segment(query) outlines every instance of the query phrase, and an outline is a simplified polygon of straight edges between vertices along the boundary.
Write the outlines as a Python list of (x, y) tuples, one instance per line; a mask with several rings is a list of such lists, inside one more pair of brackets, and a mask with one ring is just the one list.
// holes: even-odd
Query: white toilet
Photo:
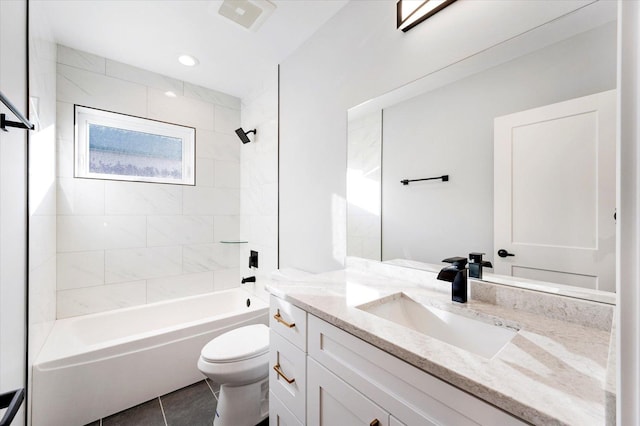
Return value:
[(199, 370), (216, 384), (220, 385), (220, 389), (214, 422), (214, 426), (255, 426), (267, 417), (269, 408), (268, 391), (269, 328), (263, 324), (256, 324), (235, 329), (216, 337), (203, 347), (198, 363)]

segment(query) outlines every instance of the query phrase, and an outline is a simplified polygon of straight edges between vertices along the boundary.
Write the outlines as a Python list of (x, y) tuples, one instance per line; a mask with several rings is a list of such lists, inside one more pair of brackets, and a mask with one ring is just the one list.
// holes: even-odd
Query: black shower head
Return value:
[(254, 129), (244, 132), (243, 128), (239, 128), (235, 130), (235, 132), (242, 142), (244, 144), (251, 142), (248, 136), (249, 133), (257, 134), (256, 129)]

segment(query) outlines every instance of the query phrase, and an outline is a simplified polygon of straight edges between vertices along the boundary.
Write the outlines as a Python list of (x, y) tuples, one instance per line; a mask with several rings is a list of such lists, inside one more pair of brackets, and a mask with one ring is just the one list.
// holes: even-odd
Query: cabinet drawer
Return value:
[[(270, 332), (270, 349), (269, 382), (270, 390), (303, 424), (305, 419), (306, 381), (306, 354), (272, 329)], [(277, 367), (278, 373), (274, 367)]]
[(507, 413), (435, 377), (312, 315), (309, 315), (309, 355), (352, 386), (391, 413), (399, 421), (407, 426), (420, 425), (437, 425), (441, 424), (461, 426), (482, 425), (525, 425), (521, 421)]
[(270, 390), (269, 405), (269, 426), (303, 426), (303, 423), (298, 420), (285, 406), (274, 393)]
[(307, 313), (301, 309), (279, 298), (272, 295), (270, 298), (270, 321), (269, 325), (271, 329), (276, 331), (306, 353)]

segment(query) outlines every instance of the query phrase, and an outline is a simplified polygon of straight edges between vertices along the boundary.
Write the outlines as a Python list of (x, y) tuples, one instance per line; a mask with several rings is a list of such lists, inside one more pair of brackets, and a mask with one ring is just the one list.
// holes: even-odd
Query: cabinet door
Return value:
[(333, 426), (337, 425), (346, 426), (389, 426), (389, 414), (377, 405), (309, 357), (307, 357), (307, 422), (308, 426)]
[(396, 418), (392, 416), (390, 416), (390, 426), (406, 426), (406, 425)]
[(273, 392), (270, 392), (269, 405), (269, 426), (302, 426), (302, 424), (284, 405)]

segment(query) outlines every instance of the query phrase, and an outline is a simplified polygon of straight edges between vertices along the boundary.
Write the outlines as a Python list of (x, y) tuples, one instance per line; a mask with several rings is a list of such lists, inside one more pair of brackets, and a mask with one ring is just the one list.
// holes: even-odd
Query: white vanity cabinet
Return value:
[(270, 392), (269, 405), (269, 426), (303, 426), (303, 423), (299, 421), (291, 411), (289, 411), (279, 399), (279, 398), (275, 396), (273, 392)]
[(390, 426), (406, 426), (405, 424), (401, 422), (396, 418), (394, 416), (390, 416)]
[[(495, 407), (465, 392), (314, 316), (305, 312), (305, 330), (299, 330), (296, 335), (304, 335), (305, 341), (294, 344), (279, 333), (285, 326), (273, 318), (280, 308), (280, 317), (285, 316), (286, 309), (298, 308), (272, 296), (271, 312), (272, 325), (270, 389), (272, 399), (270, 407), (270, 425), (348, 426), (355, 425), (373, 426), (478, 425), (525, 425), (522, 421)], [(289, 383), (272, 368), (276, 363), (280, 366), (284, 375), (295, 374), (293, 383)]]
[[(522, 425), (526, 424), (505, 412), (433, 376), (314, 316), (308, 315), (308, 386), (311, 384), (313, 360), (331, 372), (346, 384), (391, 415), (387, 423), (380, 419), (380, 423), (398, 426), (453, 425), (457, 426), (476, 425)], [(320, 412), (312, 407), (313, 401), (307, 400), (307, 423), (313, 426), (312, 415)], [(345, 405), (351, 407), (351, 401), (344, 401)], [(365, 421), (353, 424), (371, 424)], [(308, 396), (312, 392), (309, 387)]]
[(289, 426), (304, 425), (306, 418), (306, 369), (307, 313), (299, 308), (272, 295), (270, 301), (270, 351), (269, 356), (270, 422), (270, 426)]

